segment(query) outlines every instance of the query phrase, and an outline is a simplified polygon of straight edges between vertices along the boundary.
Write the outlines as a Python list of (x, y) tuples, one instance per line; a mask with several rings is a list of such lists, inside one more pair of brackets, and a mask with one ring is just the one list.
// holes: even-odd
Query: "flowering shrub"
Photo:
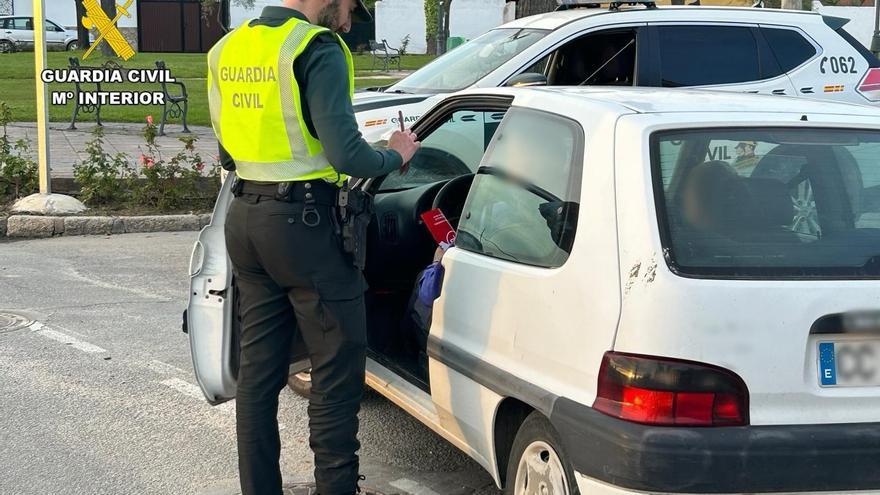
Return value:
[(104, 151), (103, 127), (95, 126), (92, 131), (94, 138), (86, 143), (86, 150), (88, 158), (74, 165), (74, 177), (81, 188), (80, 199), (85, 203), (92, 205), (102, 205), (128, 201), (130, 195), (126, 189), (119, 187), (119, 180), (132, 173), (127, 154), (119, 153), (112, 156)]
[[(142, 132), (147, 145), (139, 157), (140, 173), (146, 180), (132, 184), (133, 199), (138, 204), (162, 209), (179, 208), (186, 205), (197, 193), (197, 181), (201, 177), (206, 166), (202, 158), (195, 149), (196, 136), (184, 135), (177, 138), (184, 144), (184, 149), (166, 161), (163, 157), (156, 141), (158, 132), (151, 115), (146, 117), (147, 123)], [(215, 164), (209, 171), (208, 177), (219, 177), (219, 164)]]
[[(103, 150), (103, 133), (98, 126), (95, 131), (96, 138), (87, 143), (88, 159), (75, 165), (75, 177), (81, 188), (81, 199), (91, 206), (111, 204), (116, 205), (144, 206), (164, 210), (172, 210), (195, 207), (210, 207), (219, 191), (219, 164), (216, 159), (208, 165), (195, 149), (196, 136), (184, 135), (178, 138), (183, 144), (183, 149), (169, 159), (165, 159), (156, 140), (158, 132), (151, 116), (147, 116), (142, 132), (145, 142), (137, 159), (133, 161), (128, 155), (121, 153), (111, 156)], [(201, 177), (210, 177), (210, 187), (206, 189)]]
[(29, 140), (22, 139), (12, 142), (7, 135), (7, 125), (11, 120), (11, 110), (5, 102), (0, 101), (0, 126), (2, 126), (2, 136), (0, 136), (0, 200), (7, 198), (18, 198), (36, 192), (38, 188), (38, 171), (36, 163), (30, 158), (32, 155)]

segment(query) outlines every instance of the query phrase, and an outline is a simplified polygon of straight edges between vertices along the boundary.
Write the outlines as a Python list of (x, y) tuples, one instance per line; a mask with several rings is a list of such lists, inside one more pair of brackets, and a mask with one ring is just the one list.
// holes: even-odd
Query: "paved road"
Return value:
[[(0, 318), (0, 475), (0, 494), (233, 494), (237, 479), (234, 431), (234, 403), (212, 408), (202, 399), (193, 378), (186, 336), (180, 332), (180, 318), (187, 291), (186, 269), (193, 233), (135, 234), (107, 237), (73, 237), (0, 243), (0, 312), (22, 313), (39, 323), (5, 332)], [(497, 494), (487, 473), (443, 440), (373, 392), (366, 398), (361, 415), (362, 469), (369, 481), (385, 491), (420, 495)], [(307, 439), (306, 401), (285, 390), (281, 399), (279, 420), (283, 427), (282, 471), (292, 482), (310, 478), (312, 468)]]

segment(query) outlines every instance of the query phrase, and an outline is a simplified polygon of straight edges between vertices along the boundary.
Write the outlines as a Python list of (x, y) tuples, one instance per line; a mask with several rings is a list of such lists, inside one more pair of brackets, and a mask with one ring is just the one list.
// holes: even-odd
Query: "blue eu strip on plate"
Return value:
[(830, 342), (820, 342), (818, 350), (819, 358), (819, 367), (820, 381), (821, 385), (836, 385), (836, 372), (834, 348), (834, 343)]

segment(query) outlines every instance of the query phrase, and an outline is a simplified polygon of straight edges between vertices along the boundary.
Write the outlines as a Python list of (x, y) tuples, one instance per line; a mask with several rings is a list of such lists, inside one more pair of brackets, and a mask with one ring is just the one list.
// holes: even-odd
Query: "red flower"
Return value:
[(198, 162), (194, 164), (194, 167), (196, 170), (201, 172), (205, 167), (204, 163), (200, 162)]
[(153, 119), (152, 115), (147, 115), (146, 118), (146, 120), (149, 125), (153, 125)]
[(149, 157), (144, 165), (148, 169), (153, 167), (154, 165), (154, 161), (151, 159)]
[(146, 163), (147, 159), (147, 158), (142, 152), (139, 157), (139, 163), (143, 165), (144, 164)]

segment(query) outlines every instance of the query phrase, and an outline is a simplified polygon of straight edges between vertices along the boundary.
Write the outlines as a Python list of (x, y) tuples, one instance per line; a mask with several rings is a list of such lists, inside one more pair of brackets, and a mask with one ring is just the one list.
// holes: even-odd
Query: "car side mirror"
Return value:
[(538, 73), (525, 73), (515, 76), (506, 82), (505, 86), (512, 87), (523, 87), (548, 86), (548, 79), (544, 74)]

